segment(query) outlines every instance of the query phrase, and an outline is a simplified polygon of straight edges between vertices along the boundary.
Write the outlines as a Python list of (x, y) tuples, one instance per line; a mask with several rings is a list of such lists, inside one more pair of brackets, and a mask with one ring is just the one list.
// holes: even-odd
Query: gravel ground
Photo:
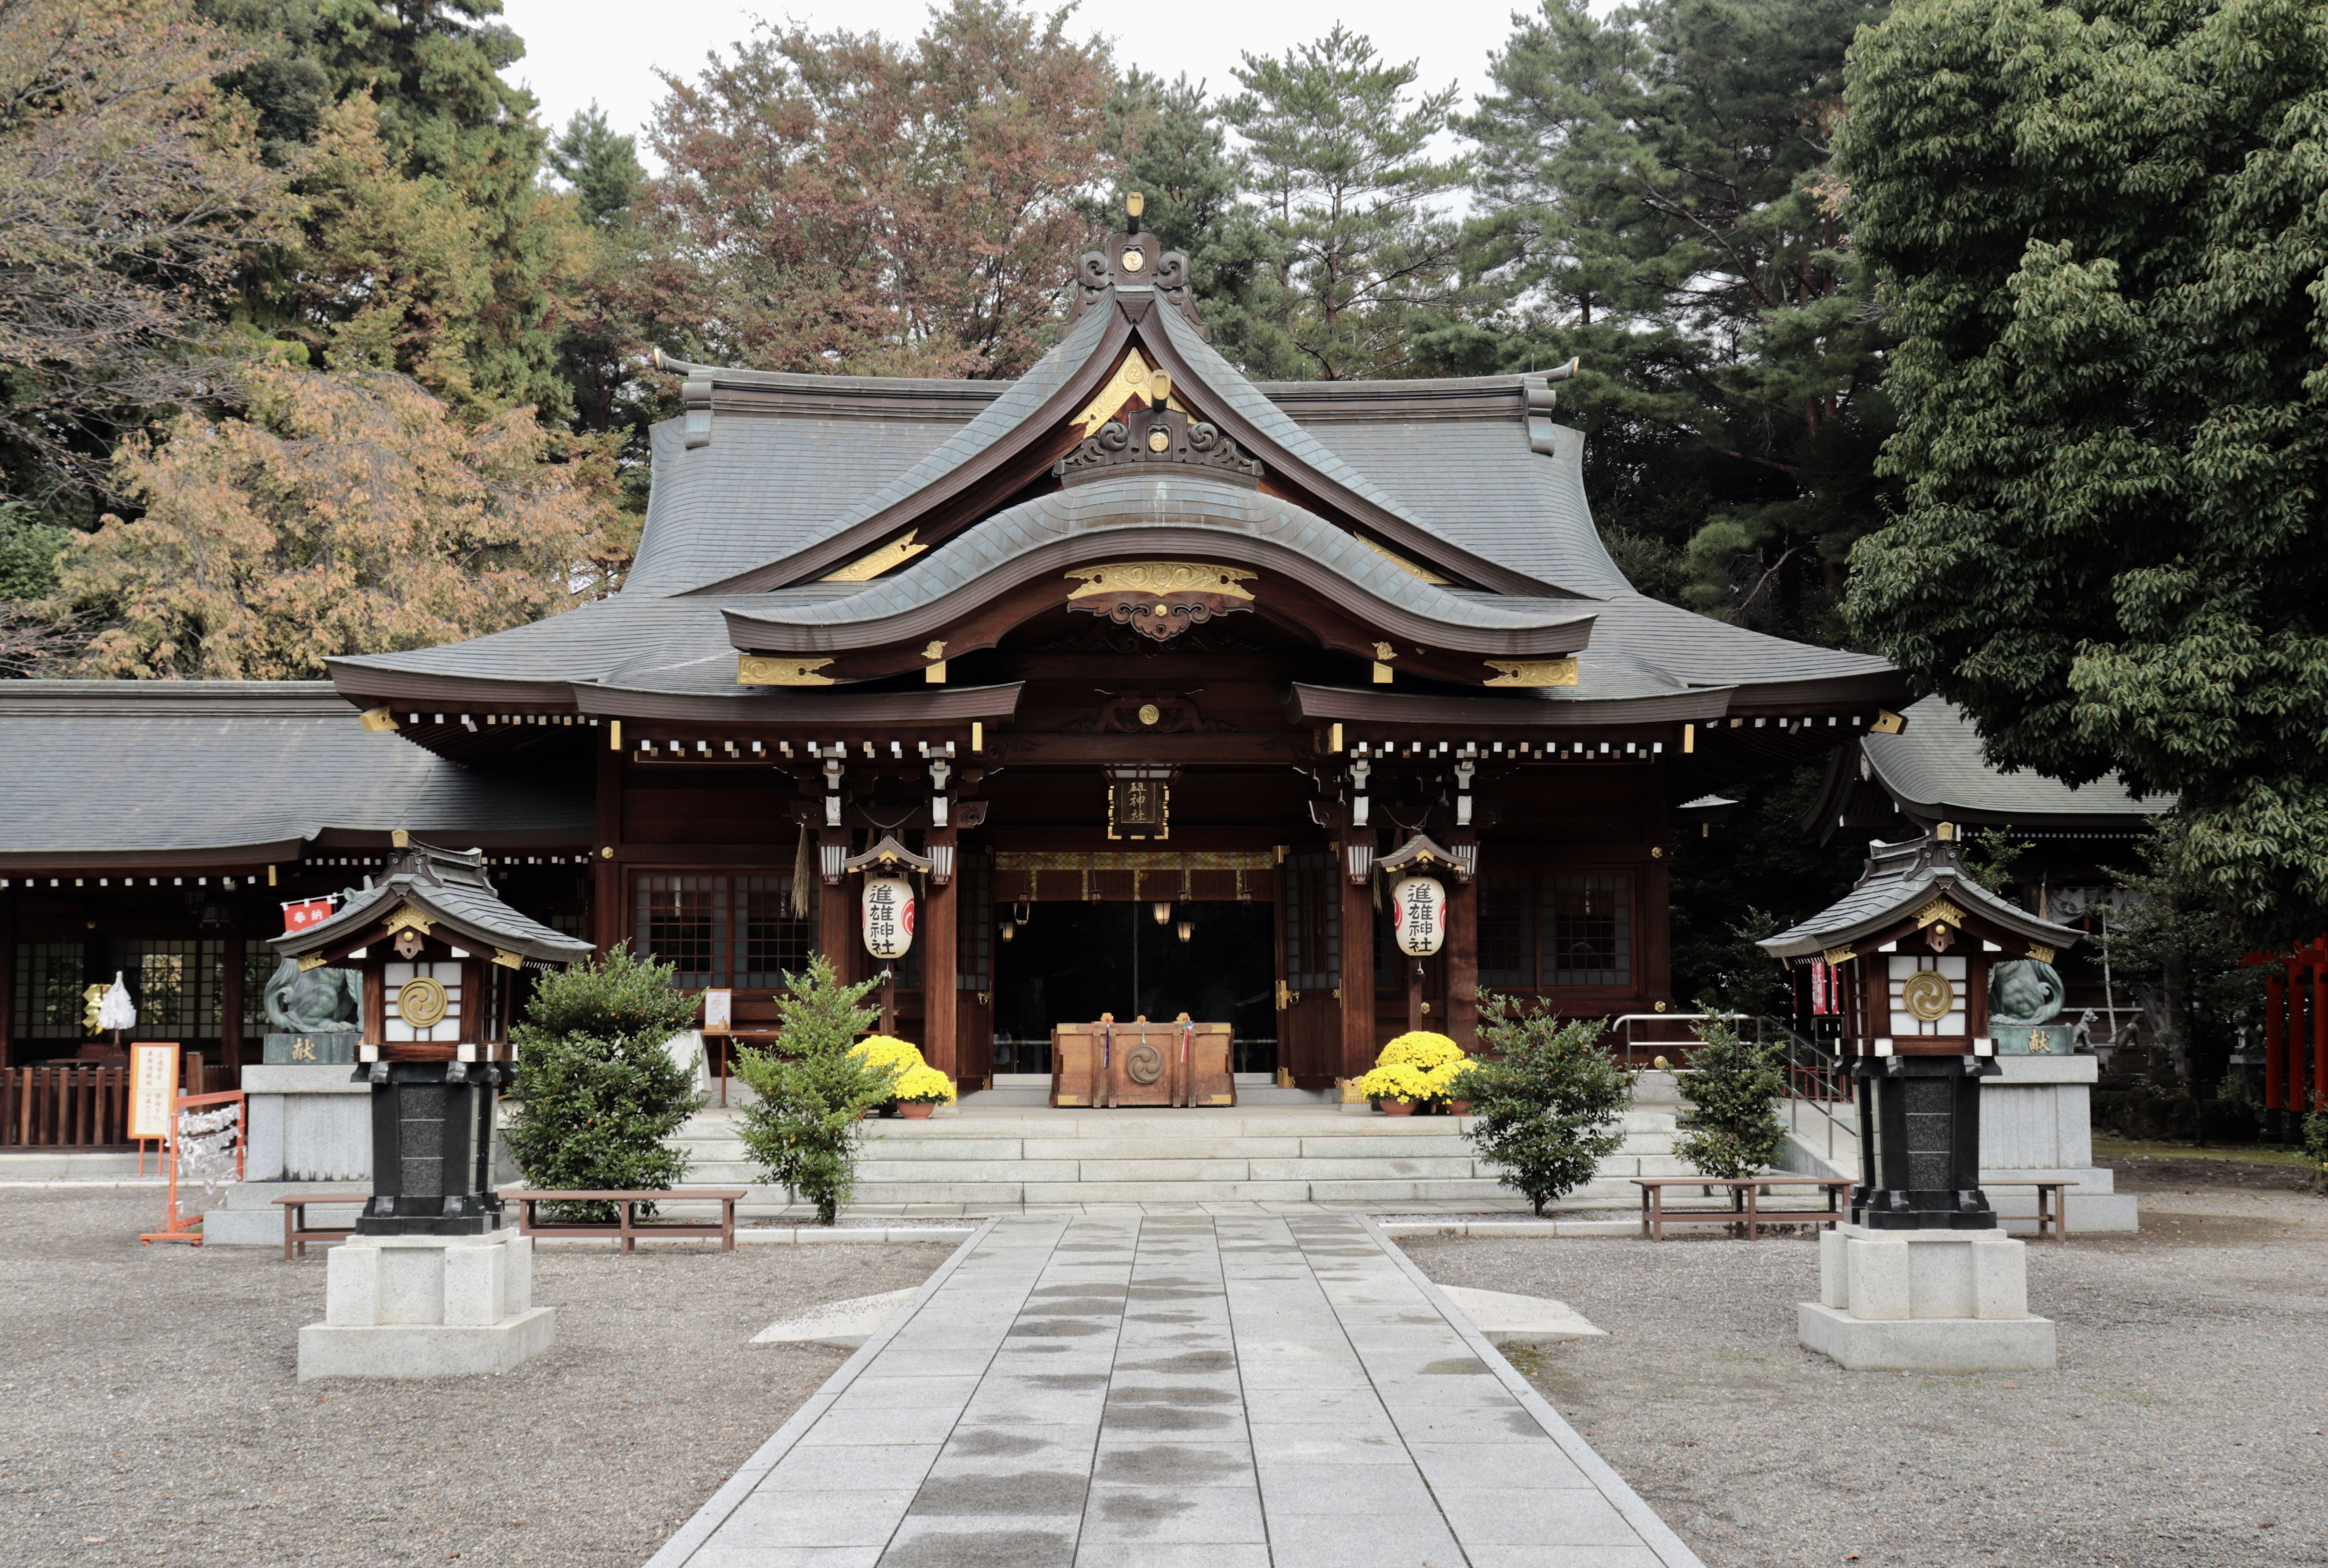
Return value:
[(1711, 1235), (1656, 1245), (1632, 1240), (1412, 1240), (1402, 1244), (1434, 1281), (1555, 1296), (1578, 1309), (1610, 1336), (1513, 1353), (1546, 1396), (1713, 1568), (1854, 1563), (1878, 1568), (2240, 1568), (2328, 1563), (2328, 1201), (2207, 1181), (2204, 1169), (2145, 1171), (2141, 1235), (2029, 1246), (2032, 1309), (2059, 1321), (2059, 1371), (1957, 1377), (1847, 1372), (1796, 1345), (1795, 1302), (1816, 1298), (1816, 1244), (1798, 1237), (1747, 1243)]
[(296, 1382), (296, 1329), (323, 1316), (323, 1252), (286, 1265), (274, 1251), (137, 1244), (159, 1213), (155, 1192), (78, 1190), (0, 1193), (0, 1564), (396, 1564), (406, 1563), (636, 1566), (847, 1358), (842, 1349), (746, 1344), (767, 1322), (818, 1303), (918, 1284), (951, 1253), (947, 1244), (647, 1248), (627, 1258), (607, 1246), (543, 1248), (535, 1259), (535, 1302), (560, 1309), (553, 1350), (504, 1377), (408, 1383)]

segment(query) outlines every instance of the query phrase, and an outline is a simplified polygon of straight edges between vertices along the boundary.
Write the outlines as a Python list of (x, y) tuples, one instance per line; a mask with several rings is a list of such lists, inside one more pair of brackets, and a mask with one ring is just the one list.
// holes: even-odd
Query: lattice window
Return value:
[(82, 1032), (84, 972), (84, 947), (80, 942), (60, 943), (20, 943), (15, 947), (12, 1036), (20, 1040), (78, 1040)]
[(803, 971), (814, 948), (814, 922), (794, 915), (792, 874), (734, 878), (734, 899), (740, 938), (739, 951), (730, 984), (743, 989), (784, 989), (785, 974)]
[(639, 953), (674, 966), (673, 985), (684, 989), (700, 989), (727, 984), (729, 934), (728, 877), (643, 874), (636, 879), (634, 938)]
[(1619, 987), (1632, 985), (1631, 916), (1632, 880), (1629, 873), (1507, 873), (1482, 876), (1478, 884), (1479, 984), (1489, 988)]
[(1492, 988), (1534, 988), (1537, 983), (1536, 879), (1514, 873), (1485, 875), (1478, 880), (1478, 984)]
[(1329, 851), (1306, 851), (1289, 854), (1283, 867), (1285, 906), (1282, 912), (1288, 988), (1296, 991), (1327, 991), (1340, 984), (1339, 858)]
[(280, 957), (261, 938), (245, 938), (242, 958), (244, 981), (243, 985), (241, 1031), (246, 1038), (258, 1038), (272, 1029), (266, 1013), (265, 988), (280, 964)]
[(1617, 987), (1631, 984), (1631, 878), (1627, 873), (1563, 873), (1551, 879), (1550, 949), (1546, 956), (1547, 984), (1553, 986)]
[(996, 922), (993, 903), (993, 871), (990, 858), (979, 851), (960, 851), (958, 854), (953, 896), (957, 899), (957, 990), (990, 993), (993, 988), (993, 945)]
[(182, 1040), (220, 1033), (220, 997), (225, 948), (223, 942), (153, 938), (127, 938), (115, 943), (115, 959), (137, 1014), (137, 1025), (124, 1033), (127, 1039)]

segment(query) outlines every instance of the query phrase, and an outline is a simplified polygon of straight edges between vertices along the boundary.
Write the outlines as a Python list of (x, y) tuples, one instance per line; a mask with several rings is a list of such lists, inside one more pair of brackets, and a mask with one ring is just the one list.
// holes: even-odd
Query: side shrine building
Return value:
[[(1677, 807), (1749, 773), (1821, 757), (1904, 702), (1902, 679), (1881, 659), (1794, 644), (1713, 621), (1636, 593), (1603, 550), (1584, 500), (1582, 434), (1555, 422), (1553, 377), (1255, 385), (1215, 352), (1187, 293), (1186, 263), (1134, 227), (1082, 261), (1060, 344), (1016, 383), (817, 377), (664, 362), (682, 380), (685, 415), (655, 429), (652, 502), (634, 567), (620, 593), (533, 625), (438, 649), (332, 661), (330, 685), (13, 683), (0, 686), (0, 1022), (14, 1065), (85, 1054), (81, 990), (121, 970), (142, 1003), (139, 1034), (257, 1060), (285, 902), (359, 886), (390, 860), (392, 835), (477, 849), (500, 896), (550, 929), (671, 961), (687, 988), (728, 992), (739, 1035), (767, 1022), (781, 975), (820, 948), (850, 976), (869, 976), (867, 886), (907, 878), (911, 944), (887, 966), (896, 1029), (963, 1086), (1046, 1066), (1051, 1028), (1112, 1014), (1230, 1024), (1236, 1068), (1315, 1087), (1365, 1070), (1385, 1039), (1416, 1022), (1470, 1042), (1482, 986), (1592, 1016), (1667, 1009), (1667, 849)], [(1418, 964), (1392, 942), (1384, 863), (1443, 880), (1443, 942)]]

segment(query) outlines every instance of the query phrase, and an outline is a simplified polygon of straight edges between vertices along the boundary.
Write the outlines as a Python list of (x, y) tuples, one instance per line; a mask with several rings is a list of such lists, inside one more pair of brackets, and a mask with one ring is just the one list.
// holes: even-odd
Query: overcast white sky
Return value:
[[(793, 0), (739, 5), (725, 0), (657, 0), (646, 5), (613, 0), (504, 0), (505, 18), (525, 42), (528, 55), (504, 74), (538, 95), (543, 124), (556, 128), (595, 98), (618, 130), (639, 132), (662, 89), (655, 68), (692, 76), (709, 52), (746, 35), (758, 17), (798, 20), (819, 33), (841, 29), (911, 38), (929, 14), (926, 0)], [(1103, 33), (1114, 39), (1117, 60), (1172, 79), (1184, 72), (1220, 91), (1236, 89), (1230, 71), (1243, 51), (1272, 55), (1322, 34), (1338, 20), (1369, 36), (1385, 59), (1420, 61), (1421, 85), (1434, 89), (1457, 81), (1469, 98), (1485, 87), (1487, 55), (1507, 39), (1514, 9), (1535, 10), (1535, 0), (1342, 0), (1337, 5), (1267, 4), (1258, 0), (1150, 0), (1077, 8), (1070, 25), (1078, 34)]]

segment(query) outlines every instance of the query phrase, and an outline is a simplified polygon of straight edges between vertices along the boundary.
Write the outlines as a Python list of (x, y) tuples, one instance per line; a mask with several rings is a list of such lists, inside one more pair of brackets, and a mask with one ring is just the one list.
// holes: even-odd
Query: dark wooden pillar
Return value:
[(231, 913), (223, 929), (222, 945), (224, 957), (220, 988), (221, 1059), (234, 1069), (229, 1087), (239, 1087), (245, 1038), (243, 1024), (245, 1000), (244, 928), (238, 904), (230, 903)]
[(1406, 1030), (1410, 1032), (1422, 1031), (1424, 1023), (1423, 970), (1421, 961), (1411, 957), (1402, 955), (1404, 971), (1404, 989), (1406, 1007)]
[(591, 938), (602, 956), (624, 938), (626, 927), (622, 865), (616, 853), (621, 840), (624, 763), (619, 749), (619, 726), (606, 725), (607, 746), (596, 753), (595, 843), (591, 859), (590, 912)]
[[(821, 859), (817, 871), (817, 948), (831, 962), (839, 979), (847, 984), (868, 976), (868, 970), (859, 931), (855, 889), (850, 879), (845, 876), (839, 885), (827, 885), (822, 879)], [(836, 845), (845, 850), (850, 842), (847, 828), (819, 829), (818, 850)]]
[[(932, 878), (925, 892), (925, 908), (915, 939), (922, 947), (924, 1034), (923, 1053), (927, 1063), (959, 1081), (957, 962), (959, 895), (955, 880), (941, 886)], [(934, 845), (952, 839), (953, 833), (933, 830), (930, 838)]]
[(1478, 1049), (1478, 891), (1476, 882), (1450, 882), (1446, 912), (1444, 1031), (1468, 1052)]
[(1374, 931), (1375, 912), (1372, 888), (1366, 882), (1352, 882), (1344, 871), (1345, 860), (1338, 853), (1333, 872), (1341, 891), (1339, 948), (1341, 1041), (1339, 1078), (1361, 1077), (1372, 1068), (1377, 1050), (1375, 1015)]
[(12, 1065), (14, 1042), (13, 1037), (14, 991), (15, 966), (15, 909), (19, 894), (12, 888), (0, 891), (0, 1069)]

